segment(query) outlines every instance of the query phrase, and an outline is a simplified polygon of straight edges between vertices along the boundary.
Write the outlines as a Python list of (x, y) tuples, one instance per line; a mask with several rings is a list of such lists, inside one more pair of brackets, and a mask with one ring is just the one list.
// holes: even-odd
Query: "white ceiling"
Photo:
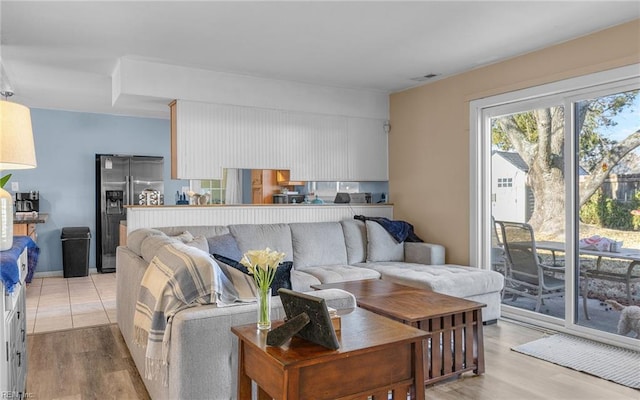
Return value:
[[(131, 115), (150, 114), (136, 109), (135, 104), (111, 104), (111, 76), (119, 58), (124, 57), (183, 66), (269, 78), (390, 93), (423, 84), (410, 79), (432, 73), (440, 74), (438, 79), (568, 40), (640, 17), (640, 2), (576, 1), (552, 2), (530, 1), (429, 1), (289, 2), (149, 1), (100, 2), (18, 1), (0, 0), (1, 60), (7, 73), (2, 82), (9, 81), (15, 93), (13, 100), (32, 107)], [(155, 116), (168, 116), (166, 103)]]

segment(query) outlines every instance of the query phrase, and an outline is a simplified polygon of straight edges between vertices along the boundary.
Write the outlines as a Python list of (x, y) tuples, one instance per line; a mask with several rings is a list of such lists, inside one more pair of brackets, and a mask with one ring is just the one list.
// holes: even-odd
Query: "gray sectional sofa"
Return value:
[[(419, 243), (398, 243), (375, 221), (346, 220), (337, 222), (214, 226), (191, 226), (136, 230), (129, 234), (127, 245), (117, 248), (117, 319), (121, 331), (152, 399), (236, 399), (237, 342), (230, 330), (231, 326), (256, 322), (256, 304), (221, 307), (211, 304), (188, 308), (178, 312), (173, 319), (169, 352), (168, 386), (159, 381), (144, 379), (145, 350), (134, 343), (133, 317), (143, 275), (158, 247), (172, 240), (185, 242), (185, 235), (194, 241), (190, 245), (201, 249), (202, 254), (216, 252), (230, 258), (236, 257), (248, 250), (269, 248), (286, 253), (285, 261), (293, 261), (291, 280), (293, 291), (311, 291), (310, 285), (365, 279), (384, 279), (488, 304), (483, 310), (483, 321), (496, 320), (500, 315), (500, 295), (503, 285), (503, 276), (497, 273), (476, 268), (444, 264), (445, 248), (437, 244)], [(314, 295), (326, 298), (329, 306), (339, 309), (356, 307), (352, 294), (339, 290), (314, 291)], [(278, 297), (271, 302), (273, 319), (282, 319), (284, 314)]]

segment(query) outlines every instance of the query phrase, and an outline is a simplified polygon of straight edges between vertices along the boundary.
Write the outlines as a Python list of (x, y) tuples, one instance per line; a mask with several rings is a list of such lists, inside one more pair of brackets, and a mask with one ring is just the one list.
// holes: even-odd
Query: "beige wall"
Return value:
[(484, 97), (640, 62), (640, 19), (587, 36), (455, 76), (391, 95), (390, 104), (391, 131), (389, 137), (390, 199), (395, 205), (393, 218), (407, 220), (413, 224), (418, 235), (426, 241), (441, 243), (447, 247), (447, 263), (468, 264), (469, 258), (470, 175), (469, 170), (469, 101)]

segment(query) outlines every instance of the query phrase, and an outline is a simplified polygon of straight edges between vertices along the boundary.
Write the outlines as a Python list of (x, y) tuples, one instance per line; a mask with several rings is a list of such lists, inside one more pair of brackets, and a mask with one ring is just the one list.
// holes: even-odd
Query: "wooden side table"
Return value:
[[(367, 399), (370, 395), (374, 400), (405, 399), (409, 393), (413, 399), (424, 400), (424, 389), (422, 385), (423, 367), (423, 342), (427, 334), (423, 331), (356, 307), (351, 313), (341, 315), (342, 327), (337, 334), (340, 344), (339, 350), (331, 350), (296, 337), (281, 347), (266, 346), (266, 331), (258, 331), (255, 324), (232, 327), (232, 331), (238, 338), (238, 400), (250, 400), (252, 395), (251, 380), (255, 381), (259, 387), (259, 399), (306, 400)], [(283, 322), (275, 321), (274, 328)]]

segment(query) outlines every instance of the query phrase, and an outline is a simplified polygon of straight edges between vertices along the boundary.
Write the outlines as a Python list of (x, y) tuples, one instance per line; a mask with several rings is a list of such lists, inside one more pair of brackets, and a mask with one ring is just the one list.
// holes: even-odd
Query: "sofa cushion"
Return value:
[(293, 261), (293, 252), (291, 236), (291, 231), (288, 224), (247, 224), (243, 225), (230, 225), (229, 229), (236, 240), (241, 253), (243, 254), (250, 250), (260, 250), (268, 247), (272, 250), (285, 253), (285, 257), (284, 261)]
[(380, 279), (380, 273), (372, 269), (358, 267), (347, 265), (327, 265), (325, 266), (319, 266), (309, 267), (299, 270), (301, 271), (314, 276), (323, 284), (360, 280), (373, 279)]
[(291, 274), (291, 278), (292, 290), (303, 292), (313, 291), (312, 285), (317, 285), (322, 283), (321, 281), (312, 275), (296, 269), (292, 269)]
[(347, 259), (347, 253), (343, 231), (341, 225), (337, 222), (318, 222), (316, 223), (291, 223), (290, 225), (293, 250), (293, 258), (296, 269), (302, 269), (310, 266), (327, 265), (348, 264)]
[[(234, 286), (238, 292), (240, 298), (244, 300), (253, 298), (255, 299), (257, 292), (257, 287), (252, 275), (246, 267), (237, 261), (218, 254), (212, 254), (227, 277), (233, 282)], [(272, 296), (278, 296), (278, 289), (282, 288), (291, 289), (291, 271), (293, 263), (289, 261), (285, 261), (280, 264), (277, 269), (273, 280), (270, 286), (272, 290)]]
[(207, 238), (207, 240), (210, 254), (218, 254), (234, 260), (240, 260), (243, 254), (241, 253), (236, 240), (231, 234), (224, 234)]
[(349, 220), (344, 220), (340, 221), (343, 231), (347, 254), (347, 264), (351, 265), (357, 263), (364, 262), (366, 261), (367, 239), (367, 233), (365, 224), (362, 220), (351, 219)]
[(367, 253), (366, 258), (368, 262), (400, 261), (404, 260), (404, 243), (397, 243), (393, 237), (378, 223), (368, 221), (365, 223), (367, 234)]
[(383, 279), (408, 286), (431, 290), (440, 293), (458, 297), (466, 297), (501, 291), (505, 280), (502, 275), (496, 272), (477, 268), (457, 265), (429, 265), (405, 263), (379, 262), (377, 263), (368, 263), (367, 266), (374, 269), (380, 273)]

